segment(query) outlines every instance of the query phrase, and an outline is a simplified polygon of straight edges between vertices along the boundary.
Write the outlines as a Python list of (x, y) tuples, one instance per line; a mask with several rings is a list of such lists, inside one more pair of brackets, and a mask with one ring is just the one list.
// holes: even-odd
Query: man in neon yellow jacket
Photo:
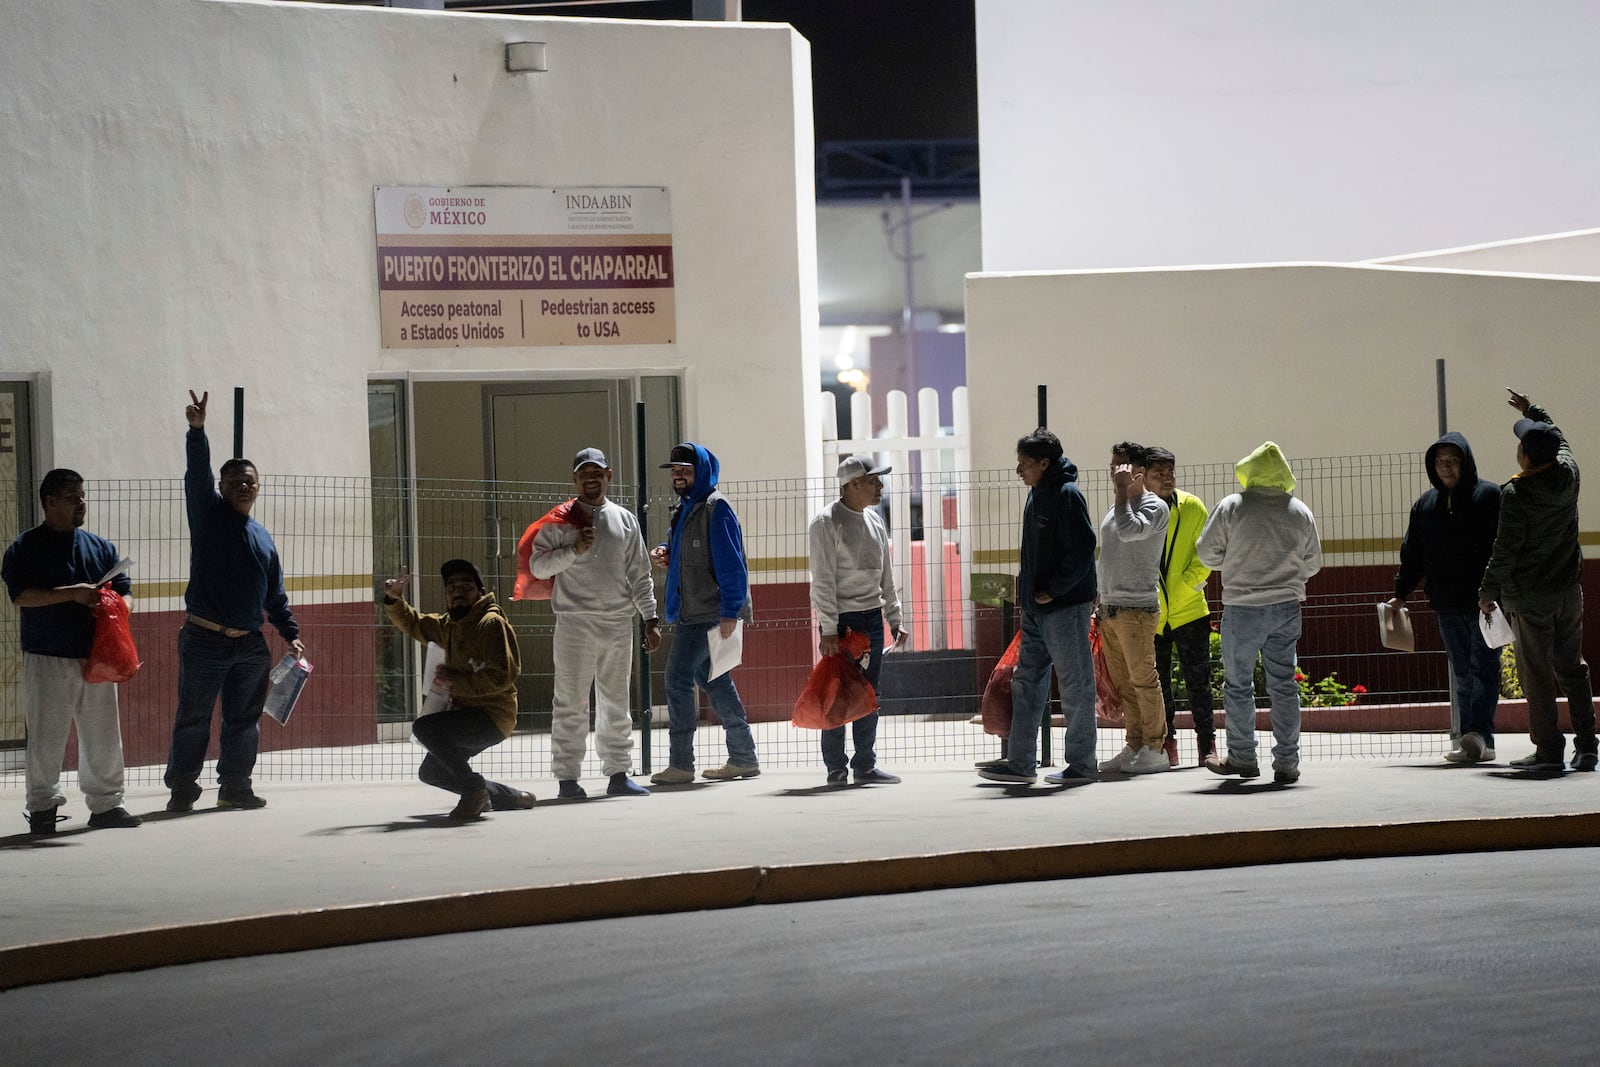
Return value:
[(1196, 543), (1208, 517), (1207, 506), (1197, 497), (1176, 487), (1174, 454), (1165, 448), (1148, 447), (1145, 486), (1168, 503), (1169, 517), (1159, 571), (1160, 616), (1154, 640), (1157, 670), (1165, 704), (1167, 729), (1166, 754), (1172, 767), (1180, 762), (1174, 730), (1175, 704), (1172, 688), (1172, 652), (1176, 649), (1191, 708), (1200, 765), (1216, 750), (1210, 670), (1210, 612), (1204, 586), (1211, 569), (1198, 559)]
[(1261, 655), (1271, 707), (1274, 782), (1286, 785), (1298, 781), (1301, 707), (1294, 668), (1307, 580), (1321, 569), (1322, 557), (1315, 517), (1307, 506), (1292, 495), (1296, 481), (1280, 448), (1269, 440), (1236, 464), (1236, 476), (1243, 490), (1217, 503), (1196, 544), (1200, 561), (1221, 572), (1223, 611), (1221, 627), (1227, 743), (1227, 755), (1208, 759), (1206, 767), (1217, 774), (1253, 778), (1260, 776), (1255, 735), (1256, 712), (1253, 675), (1257, 653)]

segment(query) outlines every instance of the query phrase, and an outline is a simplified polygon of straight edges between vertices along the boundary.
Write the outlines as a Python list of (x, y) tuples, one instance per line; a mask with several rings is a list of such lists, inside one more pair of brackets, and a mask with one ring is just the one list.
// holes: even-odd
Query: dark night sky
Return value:
[[(977, 138), (977, 104), (974, 0), (742, 0), (742, 15), (746, 22), (789, 22), (811, 43), (816, 134), (817, 141), (907, 138)], [(646, 2), (526, 10), (526, 14), (643, 19), (691, 19), (693, 0), (650, 0)], [(468, 7), (466, 2), (452, 2), (448, 8)], [(507, 0), (477, 0), (485, 6)]]

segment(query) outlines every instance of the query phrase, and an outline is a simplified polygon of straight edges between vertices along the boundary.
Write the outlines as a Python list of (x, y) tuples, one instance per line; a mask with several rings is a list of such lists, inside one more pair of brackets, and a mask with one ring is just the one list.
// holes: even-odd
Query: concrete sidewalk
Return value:
[[(525, 782), (541, 799), (533, 810), (490, 814), (478, 823), (456, 826), (443, 818), (452, 798), (416, 783), (258, 784), (271, 806), (257, 812), (215, 811), (211, 789), (189, 816), (164, 813), (165, 791), (147, 787), (130, 792), (128, 807), (147, 819), (137, 830), (87, 830), (80, 797), (69, 798), (70, 819), (50, 838), (0, 837), (0, 989), (49, 954), (17, 955), (16, 946), (267, 915), (338, 909), (320, 937), (338, 943), (458, 929), (503, 890), (516, 906), (481, 926), (843, 895), (1080, 874), (1231, 865), (1341, 856), (1600, 844), (1600, 775), (1571, 773), (1546, 778), (1510, 772), (1504, 762), (1530, 750), (1526, 739), (1500, 738), (1500, 763), (1460, 768), (1437, 761), (1312, 760), (1295, 786), (1221, 779), (1198, 767), (1067, 788), (985, 785), (968, 766), (895, 766), (903, 785), (828, 788), (819, 769), (779, 769), (752, 780), (659, 788), (652, 797), (552, 801), (553, 782)], [(210, 928), (194, 958), (307, 946), (300, 936), (259, 929), (251, 942), (226, 926)], [(433, 898), (470, 893), (448, 918), (431, 905), (376, 922), (368, 936), (357, 928), (384, 910), (356, 906)], [(21, 831), (22, 790), (0, 789), (0, 810)], [(741, 871), (736, 884), (650, 876)], [(176, 951), (192, 934), (167, 931), (139, 943)], [(566, 886), (559, 899), (521, 891)], [(89, 970), (100, 948), (83, 948)], [(574, 885), (623, 879), (610, 887)]]

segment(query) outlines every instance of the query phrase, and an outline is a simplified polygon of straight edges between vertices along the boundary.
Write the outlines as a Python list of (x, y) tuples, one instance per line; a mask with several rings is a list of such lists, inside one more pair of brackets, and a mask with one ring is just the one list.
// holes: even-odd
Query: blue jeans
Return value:
[(729, 763), (747, 767), (758, 766), (756, 750), (743, 705), (730, 672), (708, 681), (710, 665), (710, 635), (720, 624), (713, 622), (704, 624), (680, 623), (676, 626), (665, 671), (669, 716), (670, 766), (691, 772), (694, 768), (694, 741), (697, 729), (698, 707), (695, 690), (697, 685), (706, 692), (724, 729)]
[(1043, 612), (1023, 606), (1019, 660), (1012, 679), (1012, 724), (1008, 741), (1008, 761), (1019, 771), (1032, 775), (1037, 769), (1038, 735), (1049, 697), (1052, 665), (1058, 680), (1066, 724), (1064, 757), (1068, 767), (1090, 775), (1096, 771), (1095, 683), (1093, 662), (1088, 635), (1092, 603), (1086, 602)]
[[(866, 677), (876, 693), (879, 687), (884, 643), (884, 629), (882, 611), (878, 609), (868, 612), (844, 612), (839, 615), (837, 631), (841, 637), (847, 629), (866, 634), (870, 641), (868, 663), (865, 668)], [(875, 710), (868, 715), (849, 724), (853, 736), (854, 754), (848, 765), (854, 770), (863, 774), (876, 766), (875, 744), (879, 715)], [(830, 772), (846, 768), (845, 742), (846, 726), (821, 731), (821, 752), (826, 767)]]
[(1488, 647), (1482, 636), (1475, 611), (1460, 612), (1438, 612), (1437, 617), (1450, 669), (1455, 685), (1456, 707), (1460, 734), (1477, 733), (1487, 747), (1494, 746), (1494, 719), (1500, 691), (1500, 654), (1498, 649)]
[(1230, 763), (1256, 764), (1254, 669), (1258, 652), (1261, 656), (1271, 708), (1270, 720), (1275, 741), (1272, 750), (1274, 770), (1298, 767), (1301, 713), (1298, 684), (1295, 679), (1296, 647), (1302, 624), (1301, 604), (1297, 599), (1263, 606), (1225, 605), (1221, 623), (1221, 649), (1224, 662), (1224, 701), (1228, 755)]
[(236, 639), (185, 623), (179, 634), (178, 706), (164, 782), (170, 790), (194, 785), (202, 770), (210, 738), (212, 713), (220, 694), (222, 718), (219, 759), (215, 768), (220, 785), (231, 790), (250, 789), (259, 744), (259, 721), (269, 684), (271, 660), (266, 640), (259, 631)]

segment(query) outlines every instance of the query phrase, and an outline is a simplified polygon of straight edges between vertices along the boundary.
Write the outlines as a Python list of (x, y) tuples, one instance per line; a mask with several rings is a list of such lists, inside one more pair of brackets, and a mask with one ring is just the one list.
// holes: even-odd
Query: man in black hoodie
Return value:
[(1027, 785), (1036, 781), (1038, 732), (1049, 697), (1052, 665), (1058, 678), (1066, 724), (1063, 771), (1046, 777), (1053, 784), (1072, 784), (1097, 778), (1094, 675), (1087, 631), (1096, 594), (1095, 528), (1077, 483), (1078, 469), (1065, 456), (1057, 436), (1041, 427), (1017, 442), (1017, 475), (1030, 489), (1023, 515), (1017, 595), (1022, 617), (1019, 659), (1012, 681), (1013, 714), (1006, 760), (985, 765), (978, 773), (986, 780)]
[(1573, 770), (1593, 772), (1597, 766), (1596, 720), (1588, 667), (1582, 655), (1583, 633), (1582, 558), (1578, 518), (1579, 469), (1568, 443), (1545, 410), (1510, 388), (1508, 403), (1522, 415), (1514, 425), (1520, 472), (1502, 487), (1502, 503), (1496, 541), (1479, 590), (1479, 608), (1487, 615), (1498, 602), (1513, 630), (1518, 674), (1527, 700), (1533, 753), (1510, 763), (1521, 770), (1561, 771), (1565, 745), (1556, 708), (1557, 683), (1566, 696), (1574, 738)]
[(1454, 685), (1459, 741), (1445, 757), (1448, 762), (1469, 764), (1494, 761), (1494, 717), (1499, 697), (1500, 671), (1498, 650), (1490, 648), (1481, 637), (1477, 621), (1477, 591), (1494, 545), (1500, 509), (1500, 486), (1479, 477), (1471, 447), (1461, 434), (1449, 431), (1426, 451), (1425, 468), (1433, 488), (1423, 493), (1413, 505), (1403, 543), (1390, 606), (1399, 610), (1420, 582), (1425, 584), (1429, 602), (1436, 613)]

